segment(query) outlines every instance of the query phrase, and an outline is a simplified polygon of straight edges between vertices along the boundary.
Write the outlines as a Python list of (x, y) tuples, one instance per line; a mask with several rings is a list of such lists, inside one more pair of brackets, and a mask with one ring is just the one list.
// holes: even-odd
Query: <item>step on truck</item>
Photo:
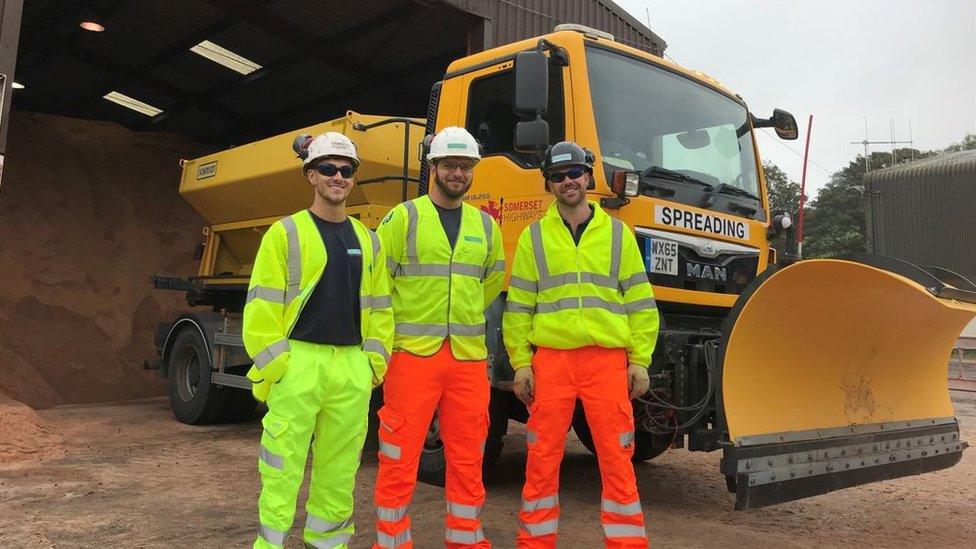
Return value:
[[(635, 460), (648, 460), (671, 448), (722, 452), (720, 470), (738, 508), (755, 508), (870, 482), (942, 469), (958, 462), (964, 449), (947, 388), (946, 364), (957, 335), (976, 312), (976, 294), (919, 267), (889, 258), (865, 255), (781, 264), (769, 243), (788, 223), (787, 215), (771, 210), (754, 132), (769, 126), (783, 139), (797, 138), (795, 117), (777, 108), (768, 119), (752, 114), (743, 98), (709, 76), (615, 41), (603, 32), (576, 27), (488, 50), (454, 61), (431, 89), (427, 119), (362, 115), (350, 111), (343, 117), (185, 162), (179, 192), (206, 219), (196, 276), (155, 277), (156, 288), (185, 292), (189, 310), (159, 326), (155, 366), (167, 381), (174, 415), (182, 422), (203, 423), (243, 418), (256, 412), (244, 374), (251, 363), (240, 341), (241, 318), (251, 266), (263, 232), (276, 220), (308, 206), (311, 194), (291, 147), (295, 135), (340, 131), (356, 142), (364, 160), (348, 203), (348, 212), (374, 228), (392, 206), (427, 192), (429, 169), (418, 153), (425, 137), (446, 126), (465, 126), (484, 146), (467, 201), (494, 216), (503, 231), (506, 255), (511, 260), (520, 231), (543, 215), (551, 200), (537, 166), (545, 146), (567, 138), (595, 152), (594, 182), (587, 195), (631, 228), (643, 254), (662, 318), (659, 339), (650, 368), (652, 389), (633, 403), (637, 429)], [(511, 392), (513, 374), (501, 339), (503, 296), (486, 311), (492, 422), (485, 454), (486, 472), (498, 458), (510, 420), (526, 421), (527, 411)], [(424, 448), (419, 476), (426, 482), (443, 483), (444, 460), (435, 417)], [(572, 424), (584, 446), (595, 449), (580, 408)], [(381, 388), (374, 396), (374, 409), (381, 401)]]

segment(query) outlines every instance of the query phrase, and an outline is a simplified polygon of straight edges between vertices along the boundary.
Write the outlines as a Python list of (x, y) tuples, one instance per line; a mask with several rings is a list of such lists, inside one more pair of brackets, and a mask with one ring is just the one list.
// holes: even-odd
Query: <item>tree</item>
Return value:
[(954, 143), (946, 148), (944, 151), (948, 153), (951, 152), (955, 152), (965, 150), (972, 150), (976, 149), (976, 134), (968, 133), (959, 143)]
[(773, 215), (784, 212), (788, 213), (795, 225), (787, 230), (771, 242), (771, 246), (775, 248), (780, 255), (796, 255), (795, 228), (798, 218), (800, 194), (800, 186), (797, 182), (790, 180), (786, 173), (773, 163), (764, 160), (763, 167), (769, 200), (769, 206)]

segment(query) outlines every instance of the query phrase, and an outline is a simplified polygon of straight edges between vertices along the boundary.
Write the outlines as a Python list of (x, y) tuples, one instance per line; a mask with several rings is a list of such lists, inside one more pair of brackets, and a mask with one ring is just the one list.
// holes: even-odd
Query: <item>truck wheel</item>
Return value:
[(253, 397), (251, 391), (247, 390), (233, 388), (221, 387), (218, 391), (230, 393), (223, 417), (222, 421), (230, 423), (237, 423), (248, 422), (254, 418), (257, 406), (257, 402)]
[(218, 422), (224, 415), (230, 392), (211, 384), (212, 364), (205, 343), (197, 329), (183, 329), (176, 337), (169, 357), (168, 378), (168, 390), (171, 407), (178, 421), (189, 424), (204, 424)]
[(443, 487), (445, 482), (446, 462), (443, 443), (439, 434), (439, 420), (435, 412), (422, 448), (418, 471), (418, 479), (422, 482), (436, 486)]
[[(671, 438), (646, 432), (638, 429), (635, 433), (635, 449), (632, 461), (636, 463), (650, 460), (664, 452), (671, 445)], [(585, 412), (578, 401), (572, 422), (573, 428), (582, 444), (592, 453), (596, 456), (596, 449), (591, 432), (585, 417)]]
[[(483, 476), (488, 477), (501, 453), (508, 427), (509, 394), (504, 391), (492, 388), (489, 406), (489, 428), (484, 450), (483, 467)], [(446, 470), (446, 459), (444, 453), (444, 447), (439, 434), (439, 423), (436, 413), (430, 427), (422, 450), (418, 472), (418, 479), (425, 483), (437, 486), (444, 486)]]

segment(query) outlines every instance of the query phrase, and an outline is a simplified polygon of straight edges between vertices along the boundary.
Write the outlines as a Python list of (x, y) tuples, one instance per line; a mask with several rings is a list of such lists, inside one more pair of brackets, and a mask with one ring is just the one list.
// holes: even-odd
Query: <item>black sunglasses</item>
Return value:
[(549, 182), (558, 183), (562, 182), (566, 178), (575, 179), (581, 177), (586, 170), (581, 167), (573, 167), (566, 171), (560, 172), (551, 172), (546, 176)]
[(355, 172), (357, 168), (350, 166), (345, 166), (339, 167), (330, 163), (322, 163), (315, 166), (313, 169), (324, 176), (328, 177), (332, 177), (338, 173), (344, 178), (349, 179)]

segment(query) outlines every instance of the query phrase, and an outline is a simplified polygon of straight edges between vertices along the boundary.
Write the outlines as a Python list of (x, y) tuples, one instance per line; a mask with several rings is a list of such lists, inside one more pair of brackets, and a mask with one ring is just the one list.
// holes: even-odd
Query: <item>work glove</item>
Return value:
[(534, 377), (534, 373), (530, 365), (516, 370), (513, 383), (513, 387), (516, 397), (527, 406), (531, 405), (534, 400), (535, 384)]
[(630, 364), (627, 371), (629, 394), (629, 399), (632, 400), (645, 394), (649, 388), (650, 382), (647, 368), (637, 364)]

